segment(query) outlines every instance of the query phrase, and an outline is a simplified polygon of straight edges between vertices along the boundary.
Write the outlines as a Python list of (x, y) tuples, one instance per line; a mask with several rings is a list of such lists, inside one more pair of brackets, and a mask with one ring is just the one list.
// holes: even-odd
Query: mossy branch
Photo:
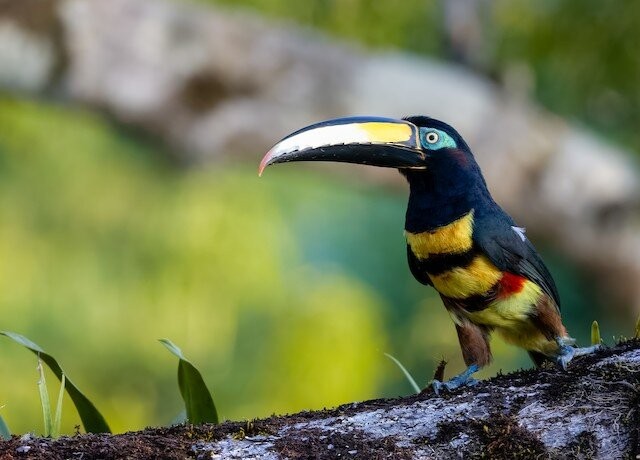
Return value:
[(635, 458), (640, 452), (640, 340), (635, 339), (591, 355), (574, 360), (567, 371), (552, 366), (495, 377), (474, 387), (438, 397), (430, 391), (411, 397), (349, 404), (333, 409), (251, 421), (198, 426), (181, 425), (170, 428), (159, 428), (119, 435), (90, 434), (55, 440), (23, 437), (0, 443), (0, 458), (11, 458), (18, 452), (28, 452), (30, 458), (66, 458), (81, 454), (88, 458), (183, 458), (189, 456), (200, 458), (368, 458), (493, 458)]

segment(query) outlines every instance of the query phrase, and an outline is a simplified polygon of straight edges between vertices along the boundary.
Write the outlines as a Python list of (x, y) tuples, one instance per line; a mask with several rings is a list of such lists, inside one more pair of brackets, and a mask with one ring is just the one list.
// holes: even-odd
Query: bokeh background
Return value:
[[(605, 341), (631, 334), (640, 304), (637, 285), (638, 235), (636, 152), (640, 151), (640, 3), (629, 1), (563, 0), (392, 1), (355, 0), (115, 1), (2, 0), (0, 8), (0, 329), (23, 333), (58, 358), (68, 375), (96, 404), (116, 432), (169, 423), (182, 409), (176, 382), (176, 361), (156, 340), (165, 337), (177, 343), (202, 372), (224, 419), (244, 419), (411, 393), (405, 378), (384, 353), (395, 355), (423, 386), (430, 380), (438, 360), (447, 358), (449, 375), (463, 368), (453, 325), (434, 292), (413, 280), (406, 265), (403, 227), (407, 190), (395, 171), (303, 164), (272, 167), (260, 180), (255, 172), (265, 149), (292, 130), (322, 118), (351, 115), (371, 107), (374, 115), (407, 116), (396, 102), (441, 92), (447, 96), (422, 100), (414, 113), (445, 114), (478, 149), (492, 190), (527, 227), (559, 284), (566, 325), (579, 342), (588, 342), (591, 322), (598, 319)], [(11, 342), (0, 340), (0, 413), (14, 432), (42, 431), (34, 356)], [(493, 339), (495, 363), (481, 373), (485, 377), (531, 365), (525, 353)], [(65, 400), (64, 431), (70, 434), (79, 422), (69, 400)], [(411, 71), (426, 77), (404, 86), (392, 77)], [(577, 155), (562, 156), (571, 137), (579, 137)], [(510, 154), (493, 157), (508, 138)], [(391, 72), (386, 80), (381, 72), (358, 73), (365, 67)], [(380, 78), (371, 93), (362, 93), (376, 75)], [(463, 97), (481, 94), (467, 105)], [(504, 121), (522, 120), (516, 129)]]

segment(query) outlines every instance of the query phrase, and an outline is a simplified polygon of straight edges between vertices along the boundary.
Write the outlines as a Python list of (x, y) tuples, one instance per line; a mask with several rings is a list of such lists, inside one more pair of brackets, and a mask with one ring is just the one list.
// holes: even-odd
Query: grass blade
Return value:
[(39, 379), (37, 383), (41, 402), (41, 406), (44, 422), (44, 437), (52, 437), (52, 419), (50, 403), (44, 372), (41, 359), (38, 360), (37, 370), (39, 374)]
[(212, 397), (200, 373), (184, 356), (180, 348), (167, 339), (158, 340), (173, 354), (179, 359), (178, 372), (178, 381), (180, 392), (184, 402), (188, 421), (193, 424), (211, 423), (218, 424), (218, 418), (217, 411)]
[(66, 381), (65, 375), (63, 373), (62, 377), (56, 406), (56, 410), (52, 426), (52, 437), (54, 438), (58, 437), (60, 433), (62, 413), (62, 409), (63, 399)]
[(408, 371), (396, 358), (389, 354), (385, 353), (384, 354), (396, 364), (404, 374), (406, 378), (416, 394), (419, 394), (421, 391), (420, 387), (419, 387), (414, 379)]
[(0, 415), (0, 438), (4, 439), (5, 440), (10, 440), (11, 438), (11, 434), (9, 429), (3, 418)]
[(640, 316), (639, 316), (636, 323), (635, 329), (635, 333), (634, 338), (639, 339), (640, 339)]
[[(110, 429), (106, 421), (102, 415), (88, 398), (67, 378), (65, 384), (65, 389), (74, 404), (86, 431), (92, 433), (111, 433)], [(56, 360), (36, 344), (25, 337), (19, 334), (7, 331), (0, 331), (0, 335), (6, 336), (15, 342), (22, 345), (37, 355), (51, 370), (57, 378), (61, 381), (64, 373)]]
[(599, 325), (597, 321), (593, 321), (591, 328), (591, 345), (597, 345), (601, 344), (601, 338), (600, 334)]

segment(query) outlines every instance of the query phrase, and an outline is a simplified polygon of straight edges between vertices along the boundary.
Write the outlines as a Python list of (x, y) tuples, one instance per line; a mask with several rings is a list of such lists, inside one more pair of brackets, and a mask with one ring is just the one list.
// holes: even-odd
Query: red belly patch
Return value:
[(521, 276), (513, 274), (508, 272), (504, 272), (502, 277), (498, 284), (499, 284), (498, 294), (498, 298), (505, 298), (517, 293), (521, 292), (527, 279)]

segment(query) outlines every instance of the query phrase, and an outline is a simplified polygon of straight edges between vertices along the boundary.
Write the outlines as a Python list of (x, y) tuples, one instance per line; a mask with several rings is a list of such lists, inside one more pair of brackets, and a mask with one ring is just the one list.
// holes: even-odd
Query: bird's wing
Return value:
[(554, 281), (543, 261), (531, 242), (527, 239), (522, 228), (516, 226), (512, 220), (500, 210), (487, 217), (478, 216), (474, 223), (473, 239), (478, 248), (501, 270), (513, 273), (524, 277), (538, 284), (555, 302), (560, 310), (560, 298)]

